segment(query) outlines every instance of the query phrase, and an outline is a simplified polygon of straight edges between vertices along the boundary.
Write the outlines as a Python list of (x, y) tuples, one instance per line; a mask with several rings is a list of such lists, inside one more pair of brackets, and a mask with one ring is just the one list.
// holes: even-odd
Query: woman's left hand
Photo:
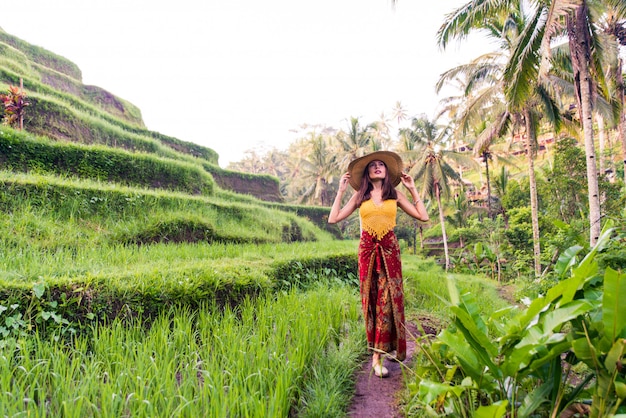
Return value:
[(409, 175), (403, 172), (402, 174), (401, 172), (401, 181), (403, 184), (407, 189), (411, 189), (415, 188), (414, 179)]

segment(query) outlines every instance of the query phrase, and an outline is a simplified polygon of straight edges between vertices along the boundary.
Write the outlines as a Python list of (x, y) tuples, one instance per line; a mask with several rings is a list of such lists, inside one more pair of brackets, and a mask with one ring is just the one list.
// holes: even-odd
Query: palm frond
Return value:
[(505, 132), (511, 124), (510, 115), (509, 111), (504, 111), (496, 116), (495, 120), (488, 126), (481, 133), (476, 139), (474, 145), (474, 155), (479, 155), (495, 141), (499, 137), (503, 136)]
[(539, 45), (542, 39), (545, 26), (545, 11), (539, 8), (527, 22), (519, 37), (516, 42), (516, 46), (508, 62), (504, 71), (505, 95), (513, 110), (520, 108), (527, 97), (531, 94), (532, 88), (532, 84), (537, 78), (540, 55), (537, 53)]
[(626, 3), (622, 0), (604, 0), (604, 4), (609, 8), (610, 8), (612, 12), (618, 19), (622, 19), (626, 18)]
[(507, 8), (509, 2), (500, 0), (470, 0), (469, 2), (445, 16), (444, 22), (437, 32), (436, 39), (438, 45), (445, 49), (449, 42), (453, 40), (461, 40), (467, 37), (471, 31), (480, 28), (484, 28), (483, 24), (487, 17), (499, 11)]
[(503, 112), (504, 103), (499, 100), (501, 95), (501, 84), (493, 85), (468, 97), (464, 110), (460, 115), (457, 122), (459, 126), (461, 134), (465, 135), (476, 120), (485, 120), (487, 116)]
[(541, 105), (543, 116), (547, 118), (550, 123), (555, 129), (558, 132), (561, 128), (561, 120), (562, 120), (559, 106), (555, 102), (552, 95), (548, 90), (543, 83), (541, 84), (537, 84), (535, 88), (535, 93), (542, 105)]
[(435, 86), (436, 92), (440, 92), (444, 85), (457, 84), (467, 92), (469, 83), (475, 84), (480, 81), (491, 81), (498, 78), (497, 75), (501, 72), (500, 65), (498, 62), (501, 58), (502, 54), (498, 52), (490, 52), (482, 55), (465, 64), (460, 65), (448, 70), (441, 74)]
[(539, 73), (542, 77), (548, 72), (549, 68), (550, 55), (552, 50), (552, 41), (554, 38), (565, 30), (564, 23), (564, 18), (568, 15), (577, 7), (581, 4), (581, 0), (554, 0), (549, 2), (550, 7), (548, 8), (545, 20), (545, 29), (540, 46), (540, 52), (543, 57)]

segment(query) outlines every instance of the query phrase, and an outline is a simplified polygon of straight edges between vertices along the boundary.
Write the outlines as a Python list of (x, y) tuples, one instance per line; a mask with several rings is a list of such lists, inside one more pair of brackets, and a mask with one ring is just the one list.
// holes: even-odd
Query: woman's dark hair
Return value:
[[(371, 198), (371, 191), (374, 189), (369, 176), (369, 163), (365, 169), (362, 177), (360, 186), (357, 192), (356, 204), (359, 208), (363, 202)], [(395, 188), (389, 179), (389, 174), (387, 169), (385, 171), (386, 174), (382, 184), (382, 197), (383, 201), (391, 199), (397, 200), (397, 193)], [(387, 168), (386, 164), (383, 163), (386, 169)]]

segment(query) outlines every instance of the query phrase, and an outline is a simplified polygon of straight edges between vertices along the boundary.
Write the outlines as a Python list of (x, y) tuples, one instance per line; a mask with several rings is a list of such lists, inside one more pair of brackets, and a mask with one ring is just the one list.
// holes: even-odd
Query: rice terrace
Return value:
[[(221, 169), (215, 150), (146, 129), (138, 107), (98, 86), (84, 85), (79, 66), (47, 49), (26, 42), (0, 29), (0, 117), (0, 417), (527, 417), (626, 417), (626, 278), (624, 163), (623, 75), (609, 56), (598, 59), (591, 75), (606, 74), (579, 90), (575, 45), (551, 54), (553, 90), (524, 78), (513, 81), (526, 98), (510, 98), (511, 68), (524, 68), (519, 50), (497, 51), (513, 61), (477, 62), (442, 76), (442, 84), (464, 73), (472, 98), (499, 89), (477, 112), (468, 96), (458, 110), (467, 112), (444, 127), (419, 115), (395, 136), (380, 136), (379, 125), (351, 117), (349, 129), (327, 134), (312, 132), (285, 151), (251, 157)], [(327, 216), (349, 160), (383, 148), (398, 152), (423, 199), (431, 219), (421, 223), (398, 211), (396, 231), (400, 243), (409, 357), (402, 363), (383, 352), (391, 374), (385, 378), (374, 376), (368, 351), (359, 290), (358, 254), (360, 226), (357, 214), (330, 225)], [(537, 21), (511, 5), (508, 14), (485, 14), (483, 23), (503, 37), (500, 44), (512, 48), (514, 26), (519, 34)], [(441, 26), (439, 43), (481, 26), (468, 20)], [(585, 91), (595, 98), (593, 118), (585, 119), (585, 102), (575, 92)], [(614, 3), (600, 2), (607, 17)], [(598, 168), (588, 170), (589, 152)], [(595, 193), (587, 184), (597, 174)], [(532, 74), (540, 79), (538, 61)], [(611, 85), (611, 71), (620, 71)], [(610, 53), (608, 46), (593, 53)]]

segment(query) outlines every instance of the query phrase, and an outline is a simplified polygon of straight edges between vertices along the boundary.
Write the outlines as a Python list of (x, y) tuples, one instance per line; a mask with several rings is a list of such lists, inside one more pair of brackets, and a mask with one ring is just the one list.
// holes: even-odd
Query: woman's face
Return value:
[(385, 180), (387, 173), (387, 169), (385, 165), (382, 161), (378, 160), (374, 160), (368, 164), (368, 175), (371, 180)]

